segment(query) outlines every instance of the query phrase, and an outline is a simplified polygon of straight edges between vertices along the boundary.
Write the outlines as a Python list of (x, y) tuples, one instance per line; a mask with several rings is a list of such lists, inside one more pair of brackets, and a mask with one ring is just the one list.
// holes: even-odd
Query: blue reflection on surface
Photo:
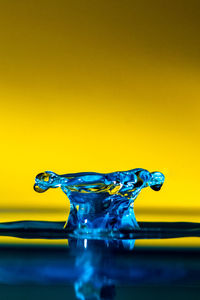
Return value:
[(112, 277), (112, 275), (107, 274), (104, 269), (105, 265), (109, 270), (112, 270), (113, 259), (111, 255), (106, 255), (108, 249), (115, 249), (124, 250), (124, 241), (125, 243), (125, 249), (133, 249), (135, 240), (128, 241), (130, 240), (123, 241), (115, 240), (112, 241), (104, 240), (99, 241), (83, 239), (78, 240), (69, 240), (69, 248), (74, 249), (83, 250), (80, 254), (76, 259), (76, 266), (80, 271), (80, 275), (74, 283), (75, 294), (77, 299), (84, 300), (99, 300), (104, 299), (111, 300), (115, 298), (116, 291), (115, 290), (116, 281)]
[[(34, 289), (39, 286), (57, 286), (57, 291), (62, 286), (73, 286), (77, 300), (101, 300), (105, 299), (113, 300), (121, 287), (131, 287), (132, 298), (135, 294), (134, 286), (140, 288), (140, 291), (149, 286), (170, 288), (180, 286), (199, 287), (200, 281), (200, 261), (199, 250), (175, 249), (154, 249), (139, 248), (135, 247), (134, 251), (128, 251), (124, 248), (122, 240), (98, 240), (70, 239), (68, 242), (68, 247), (38, 247), (32, 246), (24, 247), (0, 247), (0, 291), (2, 284), (12, 286), (17, 285), (22, 287), (32, 285)], [(74, 299), (73, 296), (62, 294), (64, 298)], [(51, 292), (49, 292), (48, 299), (51, 299)], [(123, 295), (116, 299), (124, 299)]]

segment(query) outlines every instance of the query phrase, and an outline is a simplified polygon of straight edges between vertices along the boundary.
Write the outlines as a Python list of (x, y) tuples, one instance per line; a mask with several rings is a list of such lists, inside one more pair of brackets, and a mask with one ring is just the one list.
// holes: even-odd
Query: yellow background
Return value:
[(36, 174), (46, 170), (51, 170), (59, 174), (84, 171), (109, 172), (141, 167), (153, 171), (160, 171), (165, 174), (166, 180), (162, 190), (157, 193), (148, 188), (142, 192), (135, 203), (136, 213), (140, 220), (179, 221), (199, 221), (200, 204), (199, 175), (199, 157), (200, 143), (199, 139), (200, 91), (200, 41), (199, 36), (200, 20), (199, 16), (200, 6), (199, 1), (144, 1), (108, 0), (92, 1), (11, 0), (0, 2), (0, 80), (1, 114), (0, 118), (1, 132), (1, 170), (0, 174), (1, 192), (0, 205), (1, 211), (5, 213), (0, 220), (31, 219), (62, 220), (66, 218), (66, 197), (59, 189), (51, 190), (43, 194), (36, 194), (32, 188)]

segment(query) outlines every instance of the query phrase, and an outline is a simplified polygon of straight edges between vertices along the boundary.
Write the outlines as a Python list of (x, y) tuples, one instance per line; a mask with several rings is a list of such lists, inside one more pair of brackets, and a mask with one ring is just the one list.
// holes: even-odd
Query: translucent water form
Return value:
[(159, 191), (163, 183), (165, 178), (163, 174), (159, 172), (150, 172), (144, 169), (138, 168), (127, 171), (123, 171), (104, 174), (91, 172), (75, 173), (62, 175), (58, 175), (53, 172), (49, 171), (41, 173), (36, 176), (34, 188), (37, 192), (41, 193), (46, 191), (50, 188), (54, 188), (61, 187), (62, 191), (66, 194), (70, 201), (70, 212), (68, 220), (65, 227), (70, 230), (79, 230), (85, 232), (100, 232), (116, 230), (130, 230), (139, 228), (138, 224), (136, 220), (133, 208), (135, 200), (143, 188), (150, 187), (155, 191)]

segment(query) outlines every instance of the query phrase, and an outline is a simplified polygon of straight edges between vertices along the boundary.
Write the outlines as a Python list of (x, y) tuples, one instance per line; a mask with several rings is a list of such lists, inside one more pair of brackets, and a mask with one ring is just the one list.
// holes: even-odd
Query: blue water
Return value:
[[(137, 298), (138, 299), (185, 299), (198, 298), (200, 294), (200, 248), (152, 247), (137, 247), (136, 239), (159, 239), (200, 236), (200, 224), (196, 223), (144, 222), (139, 223), (139, 230), (131, 232), (122, 230), (119, 237), (106, 236), (98, 239), (76, 238), (73, 233), (66, 228), (63, 228), (64, 222), (24, 221), (0, 223), (0, 236), (15, 237), (26, 239), (26, 245), (1, 245), (0, 250), (0, 299), (23, 299), (75, 299), (88, 300), (101, 299), (120, 300)], [(66, 245), (61, 246), (37, 244), (33, 245), (27, 242), (34, 239), (66, 240)]]
[(54, 246), (49, 247), (45, 246), (1, 246), (0, 251), (0, 291), (1, 299), (34, 299), (40, 297), (36, 299), (102, 299), (132, 299), (137, 296), (140, 299), (174, 299), (181, 296), (184, 300), (196, 295), (197, 299), (200, 294), (200, 253), (199, 249), (173, 248), (169, 249), (157, 248), (145, 248), (135, 247), (133, 251), (128, 251), (119, 247), (113, 246), (107, 247), (99, 241), (74, 240), (69, 242), (69, 246)]
[(142, 189), (149, 187), (155, 191), (159, 191), (163, 184), (165, 178), (163, 174), (159, 172), (150, 172), (144, 169), (138, 168), (127, 171), (115, 172), (105, 174), (101, 173), (87, 172), (59, 175), (51, 171), (47, 171), (36, 176), (34, 188), (37, 192), (41, 193), (46, 191), (50, 188), (56, 188), (60, 187), (67, 196), (70, 201), (70, 212), (69, 217), (66, 223), (66, 227), (77, 231), (79, 235), (87, 233), (89, 231), (94, 237), (103, 231), (117, 231), (121, 229), (129, 230), (130, 229), (138, 229), (139, 227), (134, 214), (134, 202)]
[[(93, 173), (82, 173), (59, 175), (49, 171), (37, 175), (34, 188), (38, 192), (43, 192), (51, 188), (60, 187), (70, 200), (70, 214), (67, 222), (24, 221), (0, 223), (0, 235), (9, 238), (25, 239), (27, 244), (21, 245), (3, 244), (0, 248), (0, 299), (8, 300), (13, 299), (27, 300), (38, 299), (70, 299), (89, 300), (162, 299), (191, 299), (200, 297), (200, 248), (152, 247), (137, 247), (136, 239), (173, 239), (193, 237), (200, 237), (200, 224), (185, 222), (138, 222), (135, 217), (133, 206), (135, 200), (142, 189), (150, 187), (155, 191), (159, 190), (164, 182), (164, 175), (159, 172), (149, 172), (143, 169), (134, 169), (129, 171), (105, 174)], [(56, 245), (33, 244), (29, 243), (32, 239), (57, 241), (61, 240), (66, 241), (65, 245), (60, 246)]]

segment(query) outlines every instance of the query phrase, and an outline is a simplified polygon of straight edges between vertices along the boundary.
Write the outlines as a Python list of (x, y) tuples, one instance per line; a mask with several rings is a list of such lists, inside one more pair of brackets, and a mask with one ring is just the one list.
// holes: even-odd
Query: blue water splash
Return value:
[(150, 187), (156, 191), (160, 190), (165, 178), (163, 174), (159, 172), (153, 172), (151, 173), (144, 169), (138, 168), (127, 171), (116, 172), (104, 174), (100, 173), (88, 172), (59, 175), (51, 171), (47, 171), (36, 176), (34, 188), (37, 192), (41, 193), (46, 191), (50, 188), (54, 188), (61, 187), (62, 191), (66, 194), (70, 201), (70, 212), (66, 228), (89, 233), (99, 232), (107, 230), (109, 231), (125, 229), (126, 230), (139, 228), (138, 224), (136, 220), (133, 208), (135, 200), (143, 188)]

